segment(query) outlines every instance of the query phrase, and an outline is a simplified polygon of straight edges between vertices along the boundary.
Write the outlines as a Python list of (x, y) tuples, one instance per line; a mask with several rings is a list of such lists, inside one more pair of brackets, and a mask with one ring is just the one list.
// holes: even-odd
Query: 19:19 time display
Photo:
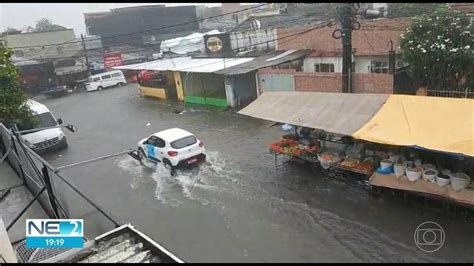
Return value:
[(61, 238), (56, 238), (58, 239), (45, 239), (46, 245), (46, 246), (55, 247), (63, 246), (65, 241), (65, 240)]

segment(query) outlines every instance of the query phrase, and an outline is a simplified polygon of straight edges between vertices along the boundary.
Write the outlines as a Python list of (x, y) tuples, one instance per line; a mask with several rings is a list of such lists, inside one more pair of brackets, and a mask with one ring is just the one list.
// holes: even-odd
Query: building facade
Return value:
[(149, 6), (142, 6), (113, 9), (109, 12), (87, 13), (84, 14), (86, 27), (88, 34), (101, 36), (103, 47), (109, 47), (125, 45), (140, 46), (158, 44), (162, 40), (189, 34), (199, 29), (199, 24), (197, 21), (183, 25), (170, 27), (174, 25), (186, 22), (197, 20), (196, 6), (189, 6), (167, 7), (163, 5), (151, 5)]
[(69, 57), (82, 56), (82, 46), (81, 42), (76, 40), (73, 29), (66, 29), (64, 30), (60, 30), (40, 32), (35, 32), (7, 35), (1, 38), (5, 46), (13, 50), (16, 56), (34, 60), (60, 60)]

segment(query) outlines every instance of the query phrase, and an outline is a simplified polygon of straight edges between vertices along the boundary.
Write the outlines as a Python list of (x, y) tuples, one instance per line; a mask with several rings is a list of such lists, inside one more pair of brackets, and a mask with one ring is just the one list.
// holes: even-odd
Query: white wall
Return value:
[(334, 71), (339, 73), (342, 72), (342, 57), (306, 57), (304, 61), (303, 66), (304, 72), (315, 72), (315, 64), (325, 63), (328, 64), (334, 64)]
[(386, 56), (356, 56), (355, 59), (355, 72), (358, 73), (369, 73), (369, 68), (371, 65), (371, 61), (373, 60), (377, 61), (386, 62), (388, 63), (388, 55)]
[(384, 12), (383, 16), (386, 17), (388, 12), (388, 3), (373, 3), (373, 9), (374, 9), (378, 10), (379, 8), (384, 7)]
[[(319, 63), (323, 63), (334, 64), (334, 71), (337, 73), (342, 73), (342, 57), (308, 57), (304, 59), (304, 64), (303, 66), (304, 72), (315, 72), (315, 68), (314, 65)], [(388, 55), (386, 56), (353, 56), (353, 62), (355, 62), (355, 73), (368, 73), (369, 68), (367, 67), (371, 66), (371, 61), (373, 60), (385, 62), (388, 62)]]

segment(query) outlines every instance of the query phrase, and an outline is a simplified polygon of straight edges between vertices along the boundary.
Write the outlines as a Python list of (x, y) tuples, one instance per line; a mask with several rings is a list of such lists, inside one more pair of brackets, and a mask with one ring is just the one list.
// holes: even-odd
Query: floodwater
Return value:
[[(182, 114), (173, 113), (174, 106), (167, 102), (141, 97), (133, 84), (97, 92), (73, 94), (62, 98), (43, 100), (58, 117), (79, 127), (75, 134), (66, 132), (70, 146), (67, 150), (45, 156), (53, 165), (60, 166), (133, 148), (139, 140), (155, 132), (172, 127), (184, 128), (196, 134), (204, 143), (208, 152), (207, 162), (192, 170), (179, 170), (173, 178), (163, 166), (147, 162), (143, 165), (126, 155), (64, 170), (63, 174), (80, 190), (122, 223), (131, 223), (186, 262), (474, 262), (474, 226), (466, 220), (409, 205), (396, 198), (370, 196), (362, 182), (343, 180), (307, 166), (291, 163), (275, 168), (274, 157), (268, 151), (269, 144), (281, 137), (282, 130), (268, 122), (215, 110), (187, 106)], [(414, 241), (414, 231), (424, 221), (435, 221), (443, 227), (446, 237), (442, 248), (434, 253), (426, 253), (417, 248)], [(69, 202), (67, 207), (85, 219), (86, 234), (92, 238), (105, 222), (96, 222), (93, 208), (84, 201)], [(60, 197), (71, 197), (68, 193), (59, 191)]]

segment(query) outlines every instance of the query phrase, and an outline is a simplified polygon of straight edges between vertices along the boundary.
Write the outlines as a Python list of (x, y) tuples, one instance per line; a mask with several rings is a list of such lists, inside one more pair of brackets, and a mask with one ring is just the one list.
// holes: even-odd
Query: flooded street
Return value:
[[(177, 176), (171, 177), (166, 169), (151, 163), (142, 165), (127, 155), (63, 170), (63, 174), (80, 190), (122, 223), (131, 223), (186, 262), (423, 262), (466, 262), (474, 260), (474, 225), (461, 217), (455, 218), (405, 204), (398, 198), (371, 198), (362, 183), (354, 181), (341, 181), (312, 168), (294, 163), (275, 168), (273, 155), (269, 153), (269, 144), (282, 136), (282, 130), (270, 122), (231, 114), (227, 112), (187, 106), (182, 114), (173, 113), (174, 107), (169, 103), (139, 96), (136, 84), (94, 92), (73, 94), (62, 98), (42, 100), (58, 118), (77, 126), (78, 130), (75, 134), (65, 131), (70, 146), (67, 150), (44, 156), (53, 166), (60, 166), (137, 147), (138, 141), (157, 131), (178, 126), (192, 132), (203, 141), (208, 153), (207, 162), (192, 170), (178, 170)], [(432, 253), (421, 252), (414, 243), (414, 231), (424, 221), (434, 221), (442, 226), (446, 235), (445, 243), (439, 251)], [(68, 206), (85, 214), (93, 210), (89, 205)], [(86, 234), (88, 230), (87, 217), (84, 217)]]

